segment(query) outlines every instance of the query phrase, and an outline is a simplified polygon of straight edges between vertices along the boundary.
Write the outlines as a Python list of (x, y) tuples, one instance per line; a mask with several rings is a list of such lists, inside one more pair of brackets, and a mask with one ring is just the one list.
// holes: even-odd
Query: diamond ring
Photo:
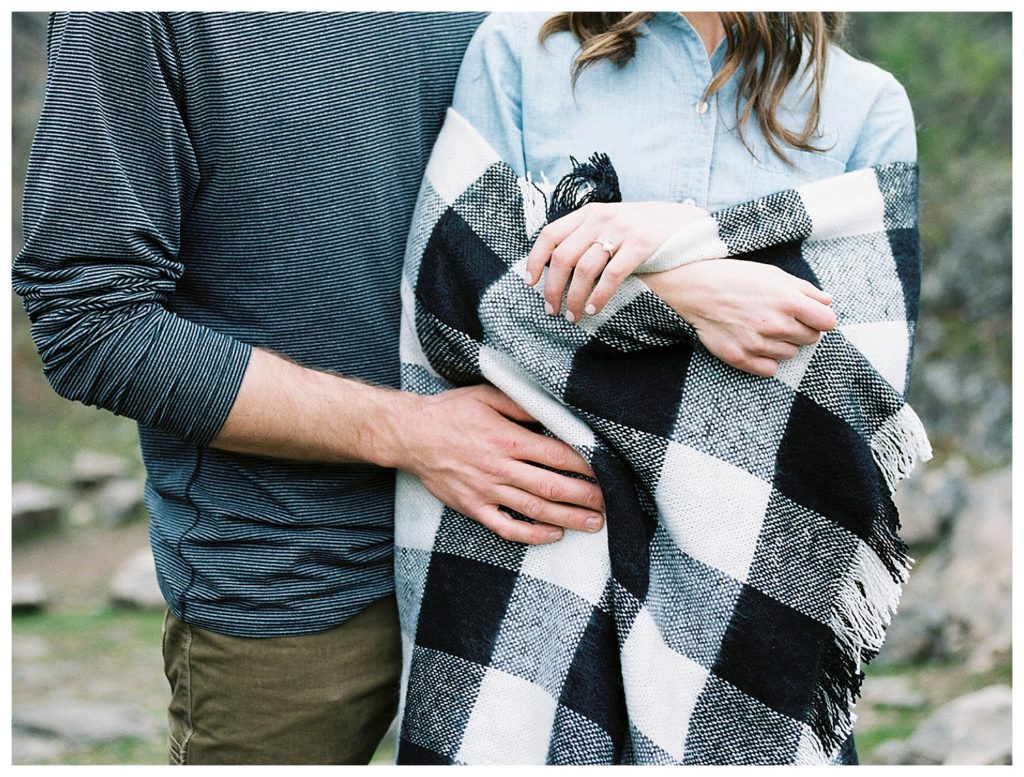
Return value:
[(608, 239), (601, 240), (596, 240), (591, 242), (598, 245), (608, 253), (610, 257), (614, 254), (614, 250), (616, 245), (616, 241)]

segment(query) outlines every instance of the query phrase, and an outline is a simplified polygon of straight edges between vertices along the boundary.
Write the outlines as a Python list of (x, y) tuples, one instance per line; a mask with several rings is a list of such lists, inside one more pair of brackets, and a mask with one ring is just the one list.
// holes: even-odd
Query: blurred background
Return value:
[[(844, 47), (894, 73), (907, 89), (917, 117), (922, 184), (921, 210), (924, 272), (911, 401), (928, 428), (936, 456), (903, 484), (897, 499), (916, 566), (882, 654), (868, 668), (856, 732), (862, 763), (1010, 763), (1011, 604), (1011, 15), (1007, 13), (853, 13)], [(20, 301), (15, 298), (12, 317), (13, 757), (14, 764), (166, 763), (164, 723), (167, 691), (160, 654), (163, 607), (153, 574), (142, 501), (143, 472), (133, 422), (60, 399), (45, 383)], [(13, 257), (19, 250), (21, 196), (28, 152), (44, 89), (46, 14), (13, 13)], [(390, 758), (386, 741), (377, 758)]]

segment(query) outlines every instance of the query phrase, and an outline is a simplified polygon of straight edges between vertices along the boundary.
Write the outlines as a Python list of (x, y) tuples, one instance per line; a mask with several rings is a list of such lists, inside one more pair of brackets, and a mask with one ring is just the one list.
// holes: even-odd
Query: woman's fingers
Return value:
[(588, 264), (584, 269), (584, 273), (596, 274), (600, 269), (599, 264), (608, 260), (608, 253), (594, 242), (592, 225), (585, 222), (562, 240), (552, 252), (548, 271), (544, 280), (544, 296), (546, 303), (545, 309), (548, 313), (557, 315), (560, 311), (565, 290), (585, 256)]
[(630, 243), (625, 243), (604, 269), (588, 300), (584, 311), (589, 315), (594, 315), (601, 311), (629, 275), (647, 258), (647, 254), (637, 249)]
[(544, 227), (527, 258), (525, 275), (528, 285), (536, 284), (547, 266), (544, 282), (545, 308), (551, 316), (561, 312), (563, 295), (568, 320), (574, 322), (603, 308), (620, 284), (670, 236), (688, 223), (707, 213), (690, 205), (668, 202), (637, 202), (633, 203), (591, 203)]
[(798, 354), (799, 347), (791, 342), (772, 340), (766, 340), (759, 350), (758, 357), (766, 357), (777, 362), (794, 358)]
[(832, 295), (830, 292), (820, 289), (810, 282), (803, 279), (798, 279), (802, 285), (801, 289), (806, 295), (819, 302), (825, 305), (830, 305), (832, 301)]
[[(818, 289), (811, 284), (807, 284), (807, 288), (819, 293), (812, 296), (809, 291), (805, 291), (797, 301), (794, 318), (803, 324), (820, 332), (829, 331), (835, 327), (837, 321), (836, 316), (830, 305), (831, 295)], [(822, 295), (827, 295), (829, 302), (821, 302)]]
[(544, 268), (550, 261), (552, 253), (558, 245), (577, 229), (586, 217), (582, 209), (570, 213), (563, 217), (547, 225), (542, 229), (528, 255), (526, 270), (528, 285), (534, 285), (540, 278)]
[(779, 322), (771, 326), (761, 323), (762, 328), (758, 333), (769, 340), (788, 343), (798, 346), (816, 343), (820, 339), (821, 331), (815, 328), (810, 327), (793, 317), (780, 317)]
[(614, 260), (607, 250), (597, 243), (592, 243), (575, 266), (566, 297), (566, 318), (571, 322), (579, 321), (584, 312), (585, 305), (593, 290), (599, 276), (603, 277), (610, 262)]

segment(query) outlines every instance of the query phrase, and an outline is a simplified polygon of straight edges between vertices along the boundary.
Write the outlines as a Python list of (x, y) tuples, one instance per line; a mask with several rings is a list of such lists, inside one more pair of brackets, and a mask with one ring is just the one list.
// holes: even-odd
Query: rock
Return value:
[(48, 596), (42, 582), (34, 578), (13, 579), (11, 587), (12, 613), (31, 613), (41, 611), (48, 603)]
[(958, 194), (958, 217), (947, 244), (933, 253), (926, 253), (921, 284), (921, 318), (916, 337), (914, 377), (910, 387), (910, 401), (921, 416), (937, 449), (970, 450), (973, 462), (986, 468), (1008, 464), (1012, 452), (1011, 331), (1012, 271), (1012, 184), (1010, 171), (1006, 165), (982, 165), (973, 171), (969, 186)]
[(1011, 504), (1012, 470), (1008, 467), (977, 480), (971, 487), (968, 503), (956, 525), (949, 545), (948, 560), (942, 575), (941, 602), (947, 617), (943, 633), (951, 654), (958, 657), (966, 657), (979, 645), (990, 643), (992, 648), (1010, 650), (1011, 592), (1012, 583)]
[(12, 765), (30, 765), (50, 763), (54, 764), (60, 763), (66, 751), (65, 745), (55, 738), (14, 733), (11, 739), (11, 749)]
[(968, 482), (965, 505), (948, 539), (915, 567), (905, 588), (899, 610), (888, 631), (886, 643), (877, 660), (882, 665), (932, 658), (964, 661), (970, 657), (972, 669), (983, 671), (996, 665), (1011, 652), (1011, 471), (1008, 467)]
[(903, 763), (904, 754), (906, 749), (906, 743), (902, 740), (887, 740), (879, 745), (873, 752), (872, 762), (876, 765), (898, 765)]
[(97, 511), (92, 502), (86, 499), (78, 499), (71, 504), (67, 512), (67, 516), (69, 523), (75, 526), (85, 526), (90, 525), (96, 522)]
[(111, 584), (111, 600), (114, 605), (129, 608), (162, 608), (166, 606), (157, 581), (155, 566), (151, 551), (148, 547), (139, 551), (121, 566), (116, 573)]
[(984, 207), (966, 207), (961, 210), (959, 220), (948, 244), (938, 255), (932, 257), (927, 272), (923, 274), (921, 291), (922, 303), (960, 309), (970, 323), (977, 323), (1010, 311), (1012, 296), (1012, 181), (1008, 170), (991, 169), (976, 177), (975, 185), (984, 189)]
[(885, 706), (890, 708), (911, 709), (921, 708), (927, 704), (927, 699), (911, 678), (903, 675), (890, 675), (888, 676), (868, 676), (864, 682), (861, 703), (869, 705)]
[(54, 528), (59, 525), (67, 501), (61, 492), (30, 482), (13, 483), (11, 488), (12, 532), (15, 537), (25, 536)]
[(84, 488), (92, 487), (113, 479), (124, 478), (129, 474), (130, 466), (126, 459), (113, 455), (86, 449), (78, 450), (74, 458), (71, 469), (72, 480), (76, 486)]
[(940, 467), (930, 464), (901, 484), (894, 496), (894, 501), (899, 510), (901, 525), (901, 535), (915, 553), (935, 546), (947, 533), (965, 505), (968, 483), (968, 469), (964, 458), (957, 456), (951, 458)]
[(991, 636), (976, 647), (971, 653), (966, 663), (966, 667), (969, 672), (977, 674), (987, 673), (1001, 666), (1010, 666), (1012, 662), (1012, 646), (1013, 634), (1011, 619), (1008, 617), (997, 624)]
[(91, 501), (96, 513), (97, 520), (114, 525), (121, 525), (140, 518), (144, 517), (144, 485), (140, 480), (126, 479), (115, 479), (104, 483), (96, 492)]
[(956, 699), (942, 706), (921, 724), (911, 737), (901, 743), (888, 743), (876, 752), (876, 758), (890, 764), (945, 765), (998, 765), (1011, 763), (1012, 743), (1011, 719), (1012, 691), (1008, 685), (995, 685)]
[(130, 737), (144, 738), (153, 736), (154, 732), (148, 718), (132, 705), (91, 702), (74, 699), (56, 699), (47, 702), (17, 706), (13, 711), (12, 727), (15, 736), (22, 735), (38, 738), (52, 737), (76, 745), (84, 745)]
[(49, 643), (43, 638), (19, 634), (15, 634), (12, 640), (12, 662), (16, 663), (20, 661), (36, 661), (47, 658), (51, 652)]
[(884, 646), (874, 662), (877, 666), (889, 666), (933, 658), (941, 654), (941, 641), (945, 615), (938, 601), (944, 558), (935, 552), (915, 566), (905, 587), (898, 610), (887, 631)]

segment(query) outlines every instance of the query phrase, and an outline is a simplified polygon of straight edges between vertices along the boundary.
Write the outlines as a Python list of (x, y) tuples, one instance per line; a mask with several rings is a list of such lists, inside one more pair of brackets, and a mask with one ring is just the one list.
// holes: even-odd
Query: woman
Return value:
[[(888, 490), (929, 450), (918, 421), (902, 400), (916, 305), (913, 120), (904, 92), (892, 77), (828, 44), (835, 18), (824, 14), (570, 13), (555, 16), (508, 14), (489, 17), (467, 51), (449, 118), (431, 161), (407, 255), (403, 360), (404, 386), (426, 392), (488, 379), (591, 461), (607, 501), (607, 529), (595, 535), (569, 533), (554, 545), (529, 548), (502, 541), (436, 503), (411, 477), (399, 479), (396, 564), (406, 652), (400, 762), (443, 763), (854, 763), (849, 740), (861, 662), (876, 653), (908, 567)], [(537, 237), (536, 182), (560, 181), (548, 195), (548, 224)], [(579, 204), (603, 196), (613, 204)]]

